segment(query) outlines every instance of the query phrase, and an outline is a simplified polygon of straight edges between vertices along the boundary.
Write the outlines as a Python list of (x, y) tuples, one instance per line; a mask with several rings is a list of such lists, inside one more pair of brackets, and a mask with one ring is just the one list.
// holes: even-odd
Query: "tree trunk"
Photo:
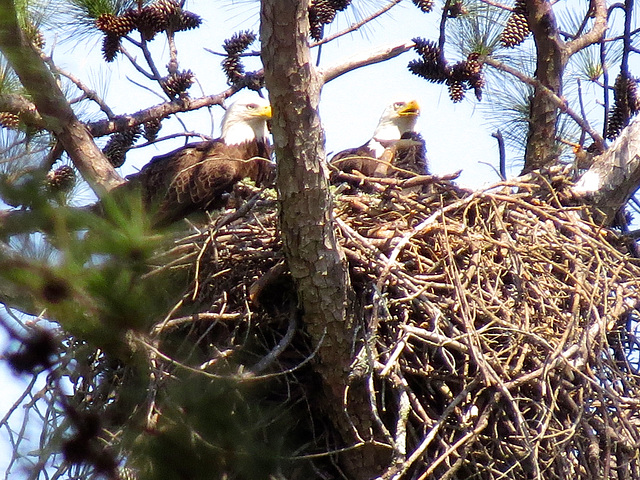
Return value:
[(535, 78), (539, 81), (539, 85), (535, 87), (530, 106), (530, 125), (525, 154), (525, 165), (522, 173), (526, 173), (552, 164), (558, 159), (559, 152), (556, 146), (556, 132), (558, 116), (558, 108), (556, 103), (551, 99), (544, 88), (549, 90), (558, 96), (562, 95), (562, 77), (566, 63), (566, 59), (563, 53), (563, 44), (559, 37), (555, 17), (550, 3), (546, 0), (527, 0), (528, 20), (536, 45), (537, 59)]
[[(337, 241), (333, 216), (333, 202), (328, 186), (328, 174), (325, 162), (324, 136), (318, 112), (322, 75), (313, 67), (309, 49), (308, 1), (290, 0), (263, 0), (261, 12), (261, 38), (265, 80), (273, 110), (272, 130), (278, 167), (277, 186), (280, 202), (280, 225), (288, 266), (295, 281), (305, 327), (315, 346), (319, 345), (316, 361), (316, 370), (323, 384), (322, 407), (344, 446), (352, 446), (356, 441), (354, 425), (362, 438), (369, 439), (371, 428), (370, 413), (364, 388), (351, 386), (349, 394), (349, 418), (343, 404), (353, 355), (355, 335), (351, 288), (347, 263)], [(363, 479), (370, 478), (379, 472), (376, 457), (377, 450), (366, 444), (341, 456), (341, 462), (352, 478)]]

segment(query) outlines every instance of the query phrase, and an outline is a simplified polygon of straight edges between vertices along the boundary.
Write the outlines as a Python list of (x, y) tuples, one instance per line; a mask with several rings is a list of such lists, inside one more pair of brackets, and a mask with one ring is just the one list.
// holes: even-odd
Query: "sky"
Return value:
[[(469, 99), (454, 105), (450, 100), (445, 86), (431, 84), (409, 72), (406, 64), (417, 55), (410, 51), (390, 61), (352, 71), (325, 85), (321, 95), (320, 112), (325, 131), (327, 154), (363, 144), (370, 138), (386, 105), (397, 99), (416, 98), (423, 110), (416, 126), (426, 140), (432, 174), (444, 174), (463, 169), (459, 183), (472, 187), (498, 179), (493, 170), (482, 162), (498, 165), (497, 146), (472, 94), (468, 95)], [(204, 17), (203, 25), (197, 30), (176, 34), (176, 40), (181, 69), (191, 69), (196, 75), (198, 84), (191, 87), (190, 94), (195, 98), (201, 91), (206, 94), (219, 93), (226, 88), (226, 80), (220, 68), (221, 57), (209, 53), (205, 48), (220, 52), (223, 41), (233, 33), (243, 29), (258, 32), (258, 2), (250, 0), (212, 2), (204, 0), (190, 0), (186, 8)], [(100, 37), (95, 36), (78, 45), (71, 41), (60, 44), (54, 58), (59, 65), (75, 73), (99, 90), (100, 84), (109, 83), (108, 102), (117, 113), (130, 113), (140, 108), (159, 103), (160, 99), (134, 85), (128, 79), (151, 85), (121, 57), (110, 65), (100, 59)], [(437, 39), (438, 8), (429, 14), (422, 14), (410, 1), (401, 3), (361, 32), (352, 33), (322, 47), (320, 68), (384, 45), (406, 42), (417, 36)], [(214, 106), (210, 111), (189, 112), (178, 115), (190, 130), (214, 136), (219, 136), (219, 122), (224, 110)], [(128, 174), (144, 165), (152, 156), (169, 151), (182, 143), (174, 141), (131, 152), (121, 172)], [(350, 23), (353, 18), (346, 14), (329, 27), (328, 33), (340, 30)], [(166, 43), (156, 39), (152, 44), (153, 52), (167, 57)], [(165, 122), (161, 135), (173, 127), (178, 131), (184, 128), (173, 118)], [(364, 8), (371, 11), (382, 2), (363, 0)], [(256, 59), (247, 59), (247, 71), (260, 68)], [(313, 59), (317, 57), (317, 49), (313, 49)], [(166, 63), (158, 62), (159, 69)]]
[[(475, 97), (471, 93), (462, 103), (454, 104), (449, 100), (446, 86), (431, 84), (407, 71), (407, 63), (417, 55), (409, 51), (395, 59), (348, 73), (325, 85), (321, 95), (320, 112), (325, 131), (328, 156), (343, 149), (361, 145), (370, 138), (386, 105), (397, 99), (417, 99), (421, 106), (421, 114), (416, 127), (426, 141), (431, 173), (443, 175), (462, 170), (458, 183), (474, 188), (499, 180), (493, 168), (498, 166), (498, 148)], [(221, 57), (208, 53), (205, 48), (221, 51), (222, 41), (241, 29), (258, 32), (258, 2), (250, 0), (188, 0), (187, 9), (203, 16), (204, 24), (197, 30), (179, 33), (176, 37), (181, 69), (190, 69), (196, 74), (197, 82), (190, 90), (191, 97), (222, 92), (228, 86), (220, 68)], [(161, 102), (159, 97), (136, 86), (133, 81), (156, 88), (131, 67), (123, 56), (109, 65), (103, 61), (100, 50), (101, 36), (66, 39), (47, 35), (47, 53), (54, 44), (53, 58), (58, 66), (72, 73), (104, 97), (117, 114), (131, 113)], [(432, 13), (424, 14), (406, 0), (361, 32), (353, 33), (323, 47), (320, 68), (338, 62), (354, 54), (361, 54), (382, 45), (407, 42), (415, 36), (436, 39), (440, 10), (438, 3)], [(223, 113), (220, 107), (176, 115), (182, 123), (173, 118), (165, 121), (161, 135), (185, 129), (215, 137), (219, 135), (219, 123)], [(154, 156), (170, 151), (182, 144), (185, 140), (174, 140), (131, 151), (120, 173), (124, 175), (137, 171)], [(0, 400), (0, 418), (26, 385), (25, 378), (15, 378), (0, 362), (0, 385), (4, 386)], [(159, 39), (152, 43), (152, 52), (159, 57), (158, 67), (162, 69), (168, 58), (166, 42)], [(0, 429), (0, 472), (4, 472), (9, 458), (5, 431)], [(344, 28), (353, 18), (341, 16), (327, 31), (331, 33)], [(372, 11), (382, 1), (362, 0), (367, 11)], [(511, 175), (518, 174), (520, 164), (509, 162)], [(102, 118), (94, 110), (82, 113), (94, 119)], [(248, 60), (247, 70), (258, 69), (258, 64)], [(23, 474), (14, 469), (11, 479), (23, 478)], [(0, 348), (6, 344), (0, 331)], [(103, 146), (107, 138), (97, 140)]]

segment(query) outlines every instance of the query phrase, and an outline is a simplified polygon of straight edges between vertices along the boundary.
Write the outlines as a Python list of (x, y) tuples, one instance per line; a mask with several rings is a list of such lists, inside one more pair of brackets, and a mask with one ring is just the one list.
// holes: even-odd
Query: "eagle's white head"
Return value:
[(260, 97), (256, 97), (249, 100), (239, 100), (230, 105), (223, 116), (222, 123), (222, 132), (221, 136), (227, 145), (239, 144), (257, 139), (267, 142), (268, 134), (267, 122), (271, 117), (271, 107), (268, 101)]
[(415, 100), (397, 100), (388, 105), (383, 112), (373, 136), (373, 139), (380, 142), (399, 140), (404, 132), (414, 131), (414, 130), (420, 111), (419, 103)]

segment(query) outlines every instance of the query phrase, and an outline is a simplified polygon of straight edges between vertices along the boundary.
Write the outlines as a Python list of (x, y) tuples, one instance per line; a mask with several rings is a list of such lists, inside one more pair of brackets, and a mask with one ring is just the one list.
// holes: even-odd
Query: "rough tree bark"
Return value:
[(122, 183), (122, 179), (97, 146), (87, 128), (76, 116), (53, 76), (38, 53), (19, 26), (15, 6), (13, 0), (0, 0), (0, 50), (15, 71), (24, 87), (30, 94), (47, 130), (53, 133), (61, 143), (76, 167), (98, 195), (103, 193)]
[[(265, 80), (273, 110), (272, 130), (278, 167), (277, 184), (280, 202), (280, 224), (288, 266), (296, 283), (300, 306), (303, 311), (303, 323), (314, 344), (319, 345), (316, 368), (323, 384), (324, 398), (321, 404), (345, 446), (352, 446), (357, 442), (354, 426), (364, 440), (370, 440), (371, 422), (364, 389), (351, 386), (348, 413), (342, 405), (353, 356), (355, 320), (351, 306), (352, 293), (346, 259), (337, 242), (332, 211), (332, 199), (328, 186), (328, 174), (325, 162), (324, 136), (318, 112), (318, 106), (324, 75), (313, 67), (309, 49), (308, 1), (290, 0), (263, 0), (260, 31)], [(342, 456), (341, 461), (352, 479), (369, 479), (381, 470), (378, 449), (366, 442)]]
[(536, 47), (537, 57), (535, 77), (538, 82), (535, 86), (530, 106), (530, 126), (526, 147), (524, 173), (551, 165), (557, 160), (559, 153), (556, 144), (556, 132), (559, 110), (557, 102), (552, 98), (551, 93), (558, 97), (562, 97), (562, 78), (569, 58), (578, 51), (600, 40), (606, 29), (607, 23), (607, 12), (605, 0), (593, 0), (591, 6), (594, 17), (593, 26), (585, 33), (566, 43), (561, 40), (551, 2), (547, 0), (526, 0), (529, 26), (532, 32)]
[(611, 147), (601, 155), (595, 158), (591, 168), (582, 176), (573, 189), (574, 195), (585, 198), (597, 208), (601, 215), (598, 219), (603, 225), (610, 225), (614, 220), (617, 212), (625, 205), (640, 186), (640, 121), (636, 120), (624, 129)]

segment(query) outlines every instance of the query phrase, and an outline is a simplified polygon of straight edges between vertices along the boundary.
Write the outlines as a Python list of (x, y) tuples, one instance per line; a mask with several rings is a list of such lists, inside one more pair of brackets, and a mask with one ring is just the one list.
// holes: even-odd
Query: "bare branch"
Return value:
[(324, 84), (346, 73), (359, 68), (388, 60), (404, 53), (412, 48), (415, 44), (412, 42), (406, 42), (404, 43), (385, 46), (381, 47), (374, 51), (369, 51), (363, 54), (355, 55), (339, 63), (322, 70), (321, 73)]
[[(120, 50), (130, 62), (136, 70), (147, 78), (151, 80), (156, 80), (153, 74), (148, 72), (138, 64), (136, 59), (121, 45)], [(124, 37), (127, 38), (129, 37)]]
[(25, 97), (15, 94), (5, 94), (0, 96), (0, 111), (5, 112), (10, 112), (19, 115), (22, 121), (29, 126), (32, 126), (38, 129), (41, 129), (45, 127), (44, 121), (38, 112), (35, 105)]
[(102, 98), (100, 98), (96, 92), (85, 85), (82, 81), (72, 74), (58, 67), (53, 61), (52, 57), (46, 55), (43, 59), (53, 73), (60, 75), (70, 80), (77, 88), (83, 92), (83, 96), (88, 99), (94, 101), (107, 116), (109, 118), (113, 118), (115, 114)]
[(403, 0), (392, 0), (391, 2), (376, 12), (358, 22), (354, 23), (347, 28), (343, 30), (332, 35), (326, 37), (319, 41), (312, 43), (309, 47), (315, 47), (332, 41), (340, 37), (356, 31), (366, 24), (372, 21), (387, 12), (392, 8), (400, 3)]
[(117, 116), (111, 119), (90, 123), (88, 125), (89, 130), (94, 137), (100, 137), (138, 125), (153, 119), (164, 118), (176, 113), (190, 111), (209, 106), (216, 105), (223, 105), (224, 101), (240, 89), (235, 86), (231, 86), (226, 90), (218, 94), (206, 96), (195, 99), (191, 99), (187, 97), (174, 100), (150, 107), (131, 114)]
[(567, 58), (572, 55), (590, 45), (597, 43), (602, 39), (607, 27), (607, 9), (605, 0), (592, 0), (591, 5), (595, 19), (592, 27), (588, 32), (565, 44), (564, 54)]

